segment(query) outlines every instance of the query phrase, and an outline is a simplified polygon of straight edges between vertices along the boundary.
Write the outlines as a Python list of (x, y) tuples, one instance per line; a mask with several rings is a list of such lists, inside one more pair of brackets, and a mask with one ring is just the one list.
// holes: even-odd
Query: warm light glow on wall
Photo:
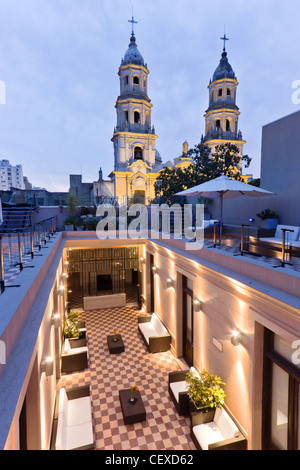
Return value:
[(228, 279), (231, 283), (235, 290), (241, 294), (244, 295), (246, 294), (245, 286), (239, 282), (233, 279), (229, 279), (228, 277)]
[(198, 311), (202, 310), (202, 303), (197, 299), (195, 299), (193, 303), (194, 305), (194, 311), (196, 312), (200, 312)]
[(240, 332), (238, 330), (234, 330), (233, 329), (231, 338), (231, 342), (234, 346), (238, 346), (242, 344), (242, 341)]

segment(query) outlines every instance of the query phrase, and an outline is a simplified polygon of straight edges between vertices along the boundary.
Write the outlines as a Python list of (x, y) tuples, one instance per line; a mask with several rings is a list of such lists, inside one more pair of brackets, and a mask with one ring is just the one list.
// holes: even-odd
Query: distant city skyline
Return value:
[(129, 3), (119, 0), (74, 0), (69, 4), (56, 0), (24, 0), (17, 2), (2, 0), (0, 6), (1, 63), (0, 70), (1, 91), (0, 108), (0, 156), (15, 165), (21, 164), (25, 175), (33, 186), (45, 188), (50, 191), (67, 191), (69, 187), (69, 174), (81, 174), (84, 182), (97, 180), (100, 166), (105, 180), (114, 167), (112, 136), (117, 121), (115, 105), (119, 92), (118, 68), (128, 47), (131, 31), (132, 5), (137, 45), (150, 71), (148, 93), (153, 105), (152, 123), (158, 136), (156, 146), (164, 162), (172, 160), (181, 154), (183, 141), (187, 140), (191, 148), (199, 142), (205, 130), (204, 114), (208, 106), (208, 84), (219, 62), (223, 47), (224, 26), (228, 40), (226, 44), (228, 59), (238, 78), (237, 104), (240, 110), (239, 127), (246, 142), (243, 152), (252, 158), (252, 163), (245, 173), (251, 173), (258, 178), (260, 174), (261, 140), (262, 127), (289, 114), (299, 111), (299, 67), (300, 32), (298, 27), (299, 5), (296, 0), (288, 0), (283, 4), (277, 0), (253, 1), (249, 4), (234, 0), (230, 3), (220, 0), (209, 4), (195, 0), (134, 1)]

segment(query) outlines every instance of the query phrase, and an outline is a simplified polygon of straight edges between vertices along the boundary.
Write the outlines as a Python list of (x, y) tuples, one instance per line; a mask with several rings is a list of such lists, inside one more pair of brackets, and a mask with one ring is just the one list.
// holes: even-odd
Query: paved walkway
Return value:
[[(70, 388), (89, 384), (92, 404), (95, 445), (95, 449), (100, 450), (191, 450), (195, 449), (190, 437), (190, 427), (189, 418), (179, 417), (168, 392), (168, 372), (180, 369), (177, 361), (170, 351), (156, 354), (149, 354), (138, 331), (137, 317), (140, 313), (136, 307), (128, 306), (124, 308), (96, 310), (82, 313), (81, 318), (86, 320), (89, 354), (89, 369), (82, 372), (63, 376), (58, 385)], [(130, 425), (124, 424), (119, 398), (119, 390), (129, 388), (133, 385), (138, 386), (144, 402), (147, 417), (146, 421)], [(106, 336), (113, 333), (114, 328), (121, 334), (125, 345), (125, 352), (117, 355), (111, 355), (108, 350)]]

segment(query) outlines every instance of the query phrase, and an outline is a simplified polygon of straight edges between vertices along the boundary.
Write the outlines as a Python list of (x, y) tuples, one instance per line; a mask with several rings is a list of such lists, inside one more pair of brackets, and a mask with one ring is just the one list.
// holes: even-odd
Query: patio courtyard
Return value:
[[(82, 312), (79, 317), (86, 322), (89, 362), (89, 368), (82, 372), (63, 375), (58, 384), (58, 389), (63, 386), (68, 389), (89, 385), (92, 409), (95, 450), (194, 450), (195, 448), (190, 436), (190, 424), (189, 419), (178, 415), (168, 392), (168, 373), (180, 369), (181, 364), (170, 351), (153, 354), (149, 354), (141, 336), (138, 331), (137, 316), (143, 314), (134, 306), (129, 305), (123, 308), (114, 308)], [(130, 425), (124, 425), (118, 390), (127, 389), (134, 385), (138, 386), (146, 409), (146, 421)], [(110, 354), (107, 345), (107, 335), (111, 335), (116, 328), (121, 335), (124, 342), (125, 350), (122, 354)]]

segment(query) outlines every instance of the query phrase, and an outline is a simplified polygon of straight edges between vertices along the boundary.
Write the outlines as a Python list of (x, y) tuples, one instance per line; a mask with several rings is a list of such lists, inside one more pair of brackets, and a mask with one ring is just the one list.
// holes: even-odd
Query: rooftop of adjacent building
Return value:
[[(150, 250), (160, 250), (171, 257), (175, 254), (178, 259), (183, 258), (188, 259), (190, 263), (198, 265), (213, 276), (221, 276), (232, 282), (236, 289), (253, 291), (253, 294), (263, 296), (281, 304), (283, 309), (286, 304), (295, 309), (300, 310), (300, 258), (293, 260), (294, 264), (281, 267), (279, 259), (265, 256), (259, 257), (249, 254), (241, 254), (238, 237), (224, 233), (221, 245), (214, 246), (211, 233), (205, 238), (203, 246), (201, 241), (194, 242), (186, 238), (176, 239), (172, 237), (166, 239), (163, 234), (153, 233), (152, 238), (146, 239), (136, 238), (99, 240), (93, 230), (89, 232), (58, 232), (50, 234), (41, 248), (35, 247), (34, 256), (24, 255), (22, 272), (18, 266), (12, 267), (6, 273), (6, 288), (0, 298), (1, 315), (0, 320), (0, 338), (4, 338), (6, 330), (10, 329), (10, 342), (7, 346), (8, 351), (16, 360), (22, 353), (22, 361), (14, 360), (14, 368), (13, 372), (0, 365), (0, 374), (3, 379), (0, 383), (0, 393), (6, 404), (5, 414), (14, 409), (13, 403), (18, 399), (18, 388), (24, 379), (26, 371), (15, 365), (29, 363), (32, 352), (31, 340), (35, 343), (35, 337), (38, 333), (42, 313), (48, 301), (47, 294), (55, 279), (57, 267), (61, 261), (64, 250), (74, 249), (147, 245)], [(96, 448), (119, 448), (121, 444), (138, 448), (154, 447), (160, 445), (152, 441), (147, 442), (146, 436), (151, 434), (151, 425), (147, 422), (147, 433), (140, 435), (140, 441), (135, 433), (131, 442), (126, 434), (114, 408), (115, 397), (114, 392), (111, 397), (111, 407), (110, 412), (114, 417), (114, 430), (103, 431), (105, 416), (95, 420)], [(102, 394), (105, 390), (106, 376), (99, 382), (95, 373), (101, 363), (101, 378), (112, 364), (108, 361), (103, 367), (103, 362), (93, 354), (93, 346), (91, 346), (91, 358), (94, 362), (93, 377), (87, 372), (70, 377), (62, 377), (59, 386), (82, 384), (90, 380), (93, 385), (91, 397), (94, 403), (98, 418), (100, 411), (105, 414), (105, 410), (99, 410), (99, 395), (95, 395), (93, 389)], [(103, 340), (99, 335), (102, 330), (105, 332), (115, 327), (113, 313), (109, 311), (100, 316), (96, 312), (90, 316), (87, 324), (91, 345), (95, 344), (99, 345)], [(143, 386), (147, 391), (147, 408), (153, 413), (150, 402), (153, 368), (161, 370), (161, 360), (169, 369), (181, 367), (170, 353), (163, 353), (163, 358), (157, 356), (147, 363)], [(192, 449), (187, 422), (172, 416), (172, 427), (182, 428), (180, 443), (177, 433), (173, 442), (159, 435), (164, 448), (173, 448)], [(123, 311), (125, 322), (121, 328), (131, 330), (130, 326), (136, 317), (136, 309), (130, 306)], [(170, 416), (172, 405), (167, 394), (166, 371), (160, 385), (165, 408), (171, 410), (166, 419)], [(34, 316), (27, 319), (28, 313), (19, 307), (24, 301), (33, 308)], [(7, 426), (2, 426), (0, 430), (0, 443), (4, 443)], [(130, 334), (126, 340), (136, 345), (136, 332)], [(128, 385), (128, 380), (121, 373), (119, 378), (124, 386)], [(7, 386), (12, 380), (12, 372), (15, 385), (14, 390), (8, 390)], [(164, 424), (160, 422), (158, 434), (164, 431)], [(140, 361), (145, 361), (142, 357), (142, 345), (139, 346)], [(125, 367), (121, 360), (115, 367)], [(99, 317), (103, 326), (99, 329)], [(20, 337), (21, 330), (26, 333)], [(135, 377), (140, 377), (137, 370)], [(132, 367), (131, 374), (136, 370)]]

